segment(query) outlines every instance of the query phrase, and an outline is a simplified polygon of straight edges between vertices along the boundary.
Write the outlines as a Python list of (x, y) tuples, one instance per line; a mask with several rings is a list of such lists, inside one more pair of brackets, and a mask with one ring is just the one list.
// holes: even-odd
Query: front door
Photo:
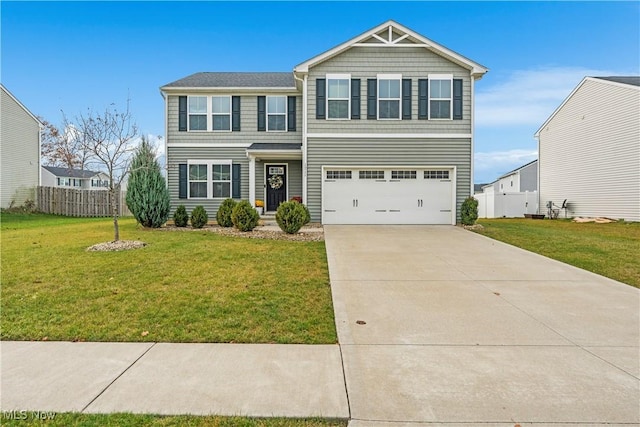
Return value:
[(281, 203), (287, 200), (287, 186), (286, 165), (266, 165), (266, 211), (276, 211), (280, 203)]

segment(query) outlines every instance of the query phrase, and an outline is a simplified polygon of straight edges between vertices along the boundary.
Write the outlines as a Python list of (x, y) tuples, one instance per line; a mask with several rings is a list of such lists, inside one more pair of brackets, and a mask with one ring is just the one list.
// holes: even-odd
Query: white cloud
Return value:
[(503, 174), (519, 167), (538, 158), (538, 154), (536, 150), (518, 149), (511, 149), (513, 150), (486, 152), (477, 152), (474, 156), (474, 167), (475, 181), (478, 182), (480, 181), (487, 182), (493, 181)]
[(576, 67), (554, 67), (531, 70), (516, 70), (499, 82), (489, 87), (483, 87), (480, 82), (476, 95), (476, 126), (484, 127), (520, 126), (525, 125), (537, 129), (550, 116), (585, 76), (629, 75), (635, 73), (606, 70), (601, 70)]

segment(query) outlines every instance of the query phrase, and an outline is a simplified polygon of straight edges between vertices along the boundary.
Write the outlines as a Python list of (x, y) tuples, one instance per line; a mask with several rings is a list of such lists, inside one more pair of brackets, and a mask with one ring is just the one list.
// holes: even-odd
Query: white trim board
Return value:
[(350, 138), (373, 139), (451, 139), (467, 139), (472, 137), (472, 133), (458, 134), (459, 133), (451, 134), (436, 134), (414, 133), (308, 133), (307, 138), (334, 138), (345, 139)]

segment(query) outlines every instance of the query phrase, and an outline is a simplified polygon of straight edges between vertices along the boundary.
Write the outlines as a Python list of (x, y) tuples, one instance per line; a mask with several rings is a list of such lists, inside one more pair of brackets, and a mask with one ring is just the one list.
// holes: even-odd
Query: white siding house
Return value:
[(6, 208), (13, 206), (21, 206), (28, 200), (35, 201), (35, 188), (40, 184), (40, 134), (41, 122), (0, 83), (0, 143), (1, 175), (0, 208)]
[(543, 214), (549, 201), (560, 206), (564, 200), (568, 201), (567, 216), (606, 217), (640, 222), (640, 76), (629, 77), (586, 77), (540, 128), (535, 135), (538, 140), (539, 156), (539, 208)]
[(108, 190), (109, 186), (109, 180), (108, 175), (102, 172), (96, 172), (88, 170), (71, 169), (62, 167), (42, 166), (42, 186), (51, 187), (59, 187), (83, 190)]
[(482, 187), (482, 192), (475, 194), (474, 197), (479, 203), (478, 208), (479, 218), (521, 217), (526, 214), (535, 214), (538, 210), (537, 190), (538, 176), (538, 161), (535, 160), (503, 175), (493, 182)]

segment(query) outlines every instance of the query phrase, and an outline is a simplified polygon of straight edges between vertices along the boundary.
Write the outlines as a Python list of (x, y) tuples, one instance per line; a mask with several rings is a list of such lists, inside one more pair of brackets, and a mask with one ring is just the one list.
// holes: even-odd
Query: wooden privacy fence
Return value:
[[(108, 190), (84, 190), (70, 189), (58, 187), (45, 187), (39, 186), (37, 197), (38, 210), (45, 213), (77, 217), (108, 217), (112, 216), (111, 204)], [(126, 191), (119, 191), (116, 196), (116, 200), (119, 216), (126, 216), (131, 215), (125, 203)]]

